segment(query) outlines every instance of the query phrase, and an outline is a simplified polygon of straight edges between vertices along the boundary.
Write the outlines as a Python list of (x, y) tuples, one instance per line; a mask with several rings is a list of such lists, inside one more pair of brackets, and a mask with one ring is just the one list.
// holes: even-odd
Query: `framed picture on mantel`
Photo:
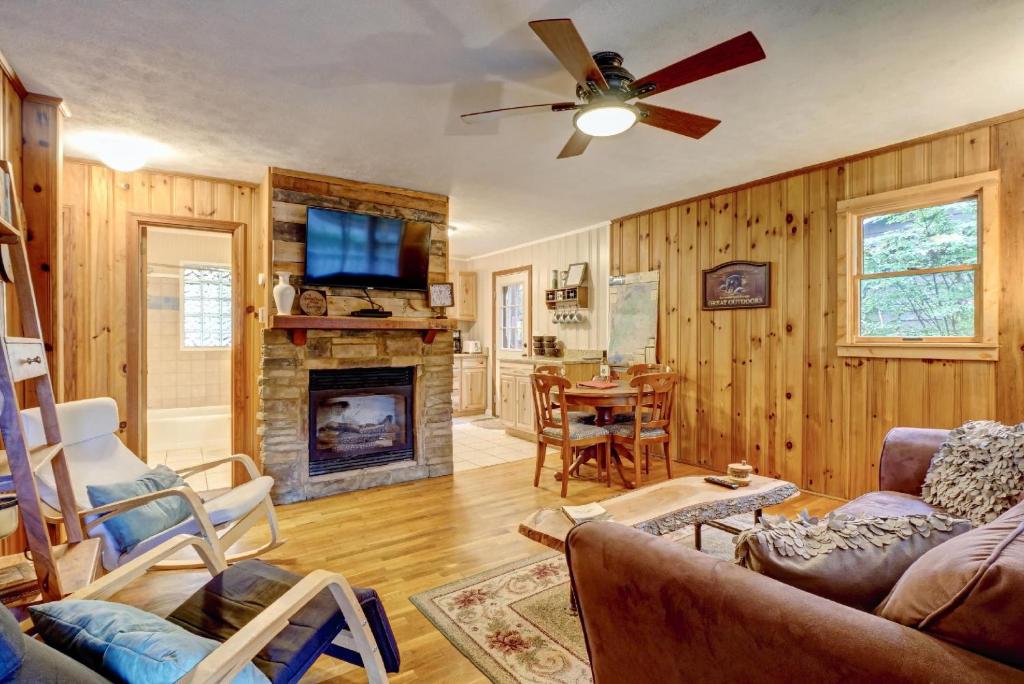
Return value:
[(702, 308), (706, 310), (761, 308), (770, 306), (770, 262), (730, 261), (703, 271)]

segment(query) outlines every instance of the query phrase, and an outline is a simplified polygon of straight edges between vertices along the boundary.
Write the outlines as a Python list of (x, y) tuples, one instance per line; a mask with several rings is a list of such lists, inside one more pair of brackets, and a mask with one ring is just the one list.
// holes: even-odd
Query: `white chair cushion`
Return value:
[[(240, 519), (257, 507), (269, 494), (274, 483), (273, 477), (261, 476), (229, 490), (205, 503), (204, 507), (214, 526), (219, 527)], [(199, 535), (201, 530), (196, 520), (192, 516), (171, 528), (140, 542), (128, 552), (117, 557), (112, 567), (126, 563), (174, 536), (181, 534)], [(104, 565), (106, 565), (106, 543), (104, 549)]]
[[(119, 420), (116, 402), (112, 398), (102, 397), (61, 403), (57, 405), (56, 410), (62, 441), (66, 446), (84, 442), (103, 435), (115, 434), (119, 428)], [(21, 411), (25, 430), (27, 446), (32, 449), (45, 444), (45, 437), (39, 408), (32, 408)]]
[[(568, 431), (570, 440), (577, 440), (606, 437), (608, 436), (608, 431), (604, 428), (589, 424), (570, 421)], [(564, 431), (559, 428), (550, 427), (543, 430), (543, 434), (547, 436), (559, 439), (564, 439)]]
[[(92, 507), (86, 491), (87, 484), (112, 484), (134, 479), (150, 470), (148, 466), (131, 452), (112, 432), (88, 440), (65, 446), (65, 454), (71, 477), (76, 503), (81, 511)], [(55, 509), (59, 509), (52, 467), (43, 467), (36, 474), (37, 486), (44, 502)]]
[[(606, 426), (606, 430), (611, 434), (617, 436), (635, 438), (635, 423), (613, 423)], [(641, 438), (651, 438), (662, 437), (667, 434), (665, 430), (661, 428), (641, 428)]]

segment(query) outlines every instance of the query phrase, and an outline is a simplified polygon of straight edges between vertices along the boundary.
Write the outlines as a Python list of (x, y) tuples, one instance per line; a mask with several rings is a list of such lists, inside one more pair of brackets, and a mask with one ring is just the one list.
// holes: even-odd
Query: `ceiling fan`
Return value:
[(473, 122), (511, 114), (524, 114), (542, 111), (576, 111), (573, 121), (576, 130), (558, 155), (558, 159), (581, 155), (593, 137), (607, 137), (625, 132), (638, 122), (697, 139), (701, 138), (719, 124), (719, 120), (641, 102), (629, 103), (634, 99), (641, 100), (677, 87), (764, 59), (765, 52), (752, 32), (747, 32), (638, 79), (622, 66), (622, 55), (608, 50), (591, 54), (570, 19), (551, 19), (528, 22), (531, 28), (577, 82), (576, 101), (521, 106), (482, 111), (461, 115), (464, 121)]

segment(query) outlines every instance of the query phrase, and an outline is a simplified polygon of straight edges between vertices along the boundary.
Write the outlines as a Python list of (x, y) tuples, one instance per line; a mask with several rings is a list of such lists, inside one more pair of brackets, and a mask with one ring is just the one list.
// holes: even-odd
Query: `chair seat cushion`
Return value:
[[(106, 520), (102, 524), (116, 542), (122, 552), (130, 551), (138, 543), (174, 526), (186, 519), (190, 514), (186, 503), (180, 496), (167, 496)], [(185, 486), (184, 480), (165, 465), (158, 465), (150, 471), (132, 480), (104, 485), (87, 485), (87, 492), (92, 506), (98, 507), (146, 494), (166, 490), (174, 487)]]
[[(607, 431), (611, 434), (615, 436), (633, 438), (635, 437), (635, 422), (622, 422), (620, 423), (613, 423), (606, 426)], [(642, 428), (640, 436), (643, 439), (663, 437), (667, 435), (666, 431), (662, 428)]]
[[(168, 617), (169, 621), (195, 634), (219, 641), (226, 640), (299, 581), (301, 576), (257, 560), (250, 560), (235, 564), (212, 579), (188, 599)], [(322, 652), (355, 665), (363, 665), (358, 654), (331, 643), (346, 626), (346, 622), (330, 591), (326, 589), (290, 619), (289, 623), (254, 659), (255, 665), (274, 683), (297, 682)], [(352, 588), (371, 628), (387, 672), (398, 672), (400, 656), (387, 616), (376, 592), (371, 589)]]
[(586, 423), (593, 424), (596, 418), (595, 414), (582, 411), (568, 411), (568, 416), (570, 421), (575, 422)]
[(887, 491), (877, 491), (868, 493), (850, 501), (835, 510), (835, 514), (844, 514), (856, 517), (890, 517), (914, 515), (928, 515), (943, 511), (927, 503), (919, 497), (901, 492)]
[[(204, 507), (213, 525), (219, 527), (240, 519), (259, 505), (269, 494), (274, 482), (273, 477), (261, 476), (231, 489), (216, 497), (204, 502)], [(171, 538), (180, 534), (199, 535), (201, 530), (195, 518), (189, 515), (185, 520), (138, 543), (129, 551), (118, 558), (117, 565), (127, 562)]]
[[(145, 682), (149, 684), (170, 684), (179, 680), (219, 646), (218, 642), (192, 633), (162, 618), (129, 605), (104, 601), (64, 599), (60, 601), (29, 607), (33, 622), (46, 643), (112, 680), (120, 682)], [(250, 662), (233, 679), (234, 684), (258, 684), (267, 682), (266, 677)]]
[[(568, 431), (570, 440), (578, 440), (607, 437), (609, 431), (601, 427), (586, 423), (579, 423), (570, 421)], [(550, 427), (543, 430), (543, 435), (559, 439), (564, 439), (564, 430), (559, 428)]]

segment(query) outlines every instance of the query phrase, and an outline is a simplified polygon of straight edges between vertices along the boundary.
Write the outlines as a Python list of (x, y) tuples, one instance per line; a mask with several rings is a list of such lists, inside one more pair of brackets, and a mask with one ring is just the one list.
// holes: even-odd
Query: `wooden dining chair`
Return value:
[(627, 375), (631, 377), (635, 377), (639, 375), (669, 372), (670, 369), (665, 364), (652, 364), (643, 363), (630, 365), (627, 370)]
[[(593, 424), (596, 417), (594, 413), (588, 411), (568, 410), (568, 416), (570, 421), (582, 422)], [(534, 373), (550, 374), (564, 377), (565, 371), (564, 366), (553, 364), (535, 366)]]
[(545, 373), (532, 373), (531, 378), (535, 413), (535, 429), (537, 437), (537, 451), (534, 486), (538, 487), (548, 445), (559, 448), (562, 462), (561, 479), (561, 497), (567, 496), (570, 472), (577, 466), (578, 454), (588, 447), (597, 447), (597, 467), (599, 481), (608, 463), (609, 433), (606, 429), (590, 424), (569, 420), (564, 391), (571, 387), (571, 382), (560, 375)]
[(630, 386), (637, 390), (637, 399), (632, 421), (612, 423), (604, 427), (610, 433), (612, 445), (631, 454), (634, 466), (634, 485), (640, 487), (642, 465), (649, 462), (649, 448), (656, 445), (663, 445), (667, 476), (671, 479), (671, 455), (668, 448), (670, 441), (669, 427), (671, 422), (676, 386), (678, 379), (675, 374), (662, 372), (639, 375), (630, 380)]

